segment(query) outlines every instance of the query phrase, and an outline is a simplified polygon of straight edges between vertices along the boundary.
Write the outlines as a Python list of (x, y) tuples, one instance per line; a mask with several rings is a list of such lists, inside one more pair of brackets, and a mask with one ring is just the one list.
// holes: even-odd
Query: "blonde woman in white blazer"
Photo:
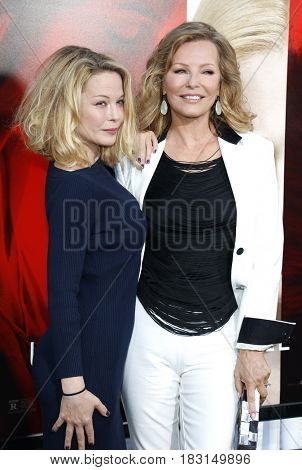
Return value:
[[(240, 77), (234, 51), (226, 39), (210, 26), (199, 22), (190, 22), (179, 26), (165, 36), (150, 57), (138, 97), (138, 112), (141, 131), (152, 130), (159, 139), (157, 151), (142, 171), (127, 161), (116, 167), (116, 177), (137, 199), (145, 212), (149, 230), (142, 260), (134, 330), (127, 357), (123, 389), (123, 399), (128, 419), (132, 447), (136, 449), (231, 449), (238, 399), (246, 386), (251, 417), (255, 418), (255, 388), (264, 400), (267, 395), (266, 387), (270, 371), (263, 353), (271, 345), (283, 341), (280, 323), (275, 320), (282, 261), (282, 246), (283, 236), (275, 170), (273, 143), (252, 132), (252, 114), (244, 108)], [(222, 241), (218, 248), (215, 244), (218, 239)]]

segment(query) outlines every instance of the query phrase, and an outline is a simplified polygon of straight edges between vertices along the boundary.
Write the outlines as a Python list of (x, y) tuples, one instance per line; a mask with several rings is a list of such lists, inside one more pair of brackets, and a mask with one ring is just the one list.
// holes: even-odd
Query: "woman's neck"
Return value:
[(97, 161), (100, 156), (100, 148), (98, 145), (94, 144), (85, 144), (87, 155), (89, 160), (89, 164), (90, 166), (94, 164)]
[(90, 167), (100, 158), (100, 154), (94, 155), (96, 154), (88, 154), (89, 162), (88, 164), (88, 162), (85, 164), (74, 164), (71, 166), (67, 166), (62, 163), (55, 162), (54, 165), (55, 167), (68, 171), (74, 171), (85, 168), (86, 167)]
[(169, 140), (172, 136), (175, 144), (179, 145), (188, 149), (192, 149), (196, 146), (200, 146), (200, 144), (205, 143), (217, 138), (214, 126), (209, 121), (208, 116), (201, 116), (203, 117), (184, 121), (185, 120), (180, 119), (172, 119), (172, 123), (169, 130), (167, 139), (168, 138)]

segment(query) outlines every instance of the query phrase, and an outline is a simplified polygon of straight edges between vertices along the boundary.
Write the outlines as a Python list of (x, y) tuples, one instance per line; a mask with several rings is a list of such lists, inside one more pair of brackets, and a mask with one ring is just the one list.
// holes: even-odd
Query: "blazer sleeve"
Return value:
[(131, 176), (131, 171), (132, 173), (134, 167), (133, 165), (129, 160), (127, 156), (124, 156), (122, 161), (116, 165), (115, 166), (114, 168), (115, 176), (118, 182), (124, 187), (132, 194), (133, 194), (133, 190)]
[(47, 271), (48, 283), (48, 304), (50, 319), (49, 329), (54, 357), (55, 367), (55, 377), (59, 379), (83, 375), (81, 340), (81, 322), (78, 301), (78, 295), (85, 261), (89, 226), (85, 223), (89, 220), (87, 216), (89, 194), (87, 189), (81, 188), (79, 181), (70, 178), (59, 186), (55, 192), (49, 195), (46, 205), (49, 228), (49, 237)]
[(253, 245), (253, 265), (252, 272), (242, 297), (240, 308), (244, 316), (236, 347), (248, 349), (266, 349), (272, 345), (288, 339), (288, 327), (286, 322), (275, 321), (277, 309), (278, 295), (281, 276), (283, 247), (283, 237), (282, 214), (279, 199), (274, 156), (274, 150), (272, 142), (263, 139), (261, 150), (255, 159), (256, 171), (253, 183), (255, 187), (253, 204), (257, 204)]

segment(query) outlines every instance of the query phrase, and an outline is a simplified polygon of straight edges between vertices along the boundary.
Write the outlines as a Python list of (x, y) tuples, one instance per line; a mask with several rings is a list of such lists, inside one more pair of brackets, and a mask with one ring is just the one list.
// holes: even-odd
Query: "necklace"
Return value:
[[(215, 152), (210, 155), (207, 159), (199, 161), (200, 160), (190, 161), (185, 161), (171, 159), (173, 160), (180, 163), (185, 163), (189, 165), (196, 164), (200, 164), (208, 162), (220, 149), (219, 147), (218, 147)], [(199, 157), (199, 154), (198, 155)]]
[(220, 147), (218, 147), (214, 153), (210, 155), (211, 156), (206, 159), (199, 162), (195, 162), (198, 163), (203, 163), (209, 161), (220, 149)]
[(209, 157), (204, 160), (198, 161), (200, 160), (198, 160), (201, 154), (202, 154), (208, 143), (208, 141), (203, 147), (200, 152), (199, 152), (195, 161), (193, 162), (196, 163), (203, 163), (209, 161), (220, 149), (220, 147), (217, 148), (214, 153), (212, 153)]
[[(213, 156), (217, 154), (217, 153), (220, 149), (220, 147), (219, 147), (208, 157), (204, 160), (199, 161), (200, 156), (203, 152), (211, 140), (211, 137), (205, 144), (197, 155), (196, 159), (195, 159), (192, 161), (183, 161), (183, 163), (186, 163), (191, 164), (208, 162)], [(180, 160), (173, 160), (181, 162)], [(169, 138), (169, 134), (167, 137)]]

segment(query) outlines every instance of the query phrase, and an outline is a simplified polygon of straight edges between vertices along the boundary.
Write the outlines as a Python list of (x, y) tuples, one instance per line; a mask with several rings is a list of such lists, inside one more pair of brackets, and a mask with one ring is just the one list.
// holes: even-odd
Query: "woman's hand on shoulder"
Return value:
[(88, 444), (93, 446), (94, 442), (94, 431), (92, 417), (95, 410), (105, 417), (109, 417), (110, 413), (100, 399), (87, 390), (86, 390), (81, 393), (73, 396), (62, 396), (61, 405), (59, 416), (53, 426), (52, 431), (56, 432), (65, 422), (66, 424), (66, 428), (64, 448), (68, 451), (70, 449), (73, 435), (75, 431), (78, 444), (78, 449), (85, 449), (85, 433), (86, 433)]
[(155, 135), (152, 131), (146, 131), (144, 132), (140, 132), (139, 135), (139, 154), (137, 158), (137, 162), (143, 167), (145, 166), (143, 165), (150, 163), (150, 161), (152, 157), (152, 153), (155, 153), (157, 149), (158, 143), (157, 139)]

